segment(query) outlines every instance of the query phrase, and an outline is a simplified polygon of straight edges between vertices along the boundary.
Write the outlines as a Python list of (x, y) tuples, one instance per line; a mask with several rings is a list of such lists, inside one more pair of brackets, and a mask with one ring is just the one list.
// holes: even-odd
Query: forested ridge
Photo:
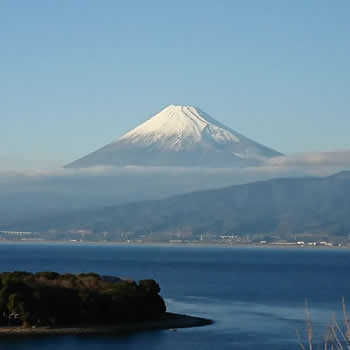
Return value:
[(84, 210), (56, 216), (44, 217), (34, 219), (12, 225), (9, 229), (41, 232), (41, 238), (58, 240), (72, 237), (73, 230), (88, 230), (92, 239), (122, 240), (126, 232), (131, 239), (146, 238), (154, 234), (160, 241), (168, 233), (186, 233), (186, 237), (197, 238), (204, 234), (235, 234), (240, 235), (264, 233), (268, 235), (277, 234), (281, 237), (296, 233), (321, 234), (346, 237), (350, 231), (350, 220), (349, 216), (350, 204), (350, 170), (323, 178), (295, 178), (275, 179), (207, 191), (196, 192), (172, 197), (162, 200), (148, 201), (88, 210)]

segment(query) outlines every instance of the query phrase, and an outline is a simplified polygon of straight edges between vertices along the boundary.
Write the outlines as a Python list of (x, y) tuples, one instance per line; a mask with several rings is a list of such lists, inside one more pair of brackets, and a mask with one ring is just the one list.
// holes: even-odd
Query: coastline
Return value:
[(211, 247), (216, 248), (244, 248), (279, 249), (283, 248), (294, 249), (308, 249), (306, 250), (315, 249), (341, 249), (345, 250), (350, 249), (350, 245), (334, 246), (322, 246), (324, 245), (310, 246), (306, 245), (302, 246), (287, 244), (271, 244), (241, 243), (243, 244), (236, 243), (232, 244), (232, 243), (182, 243), (154, 242), (123, 242), (113, 241), (109, 242), (103, 241), (79, 241), (75, 242), (71, 241), (38, 240), (31, 240), (0, 240), (0, 244), (14, 244), (55, 245), (100, 246), (111, 246), (134, 247), (180, 247), (184, 248), (186, 247), (209, 248)]
[(114, 325), (100, 326), (102, 325), (94, 326), (60, 327), (61, 328), (33, 328), (11, 327), (0, 327), (0, 336), (37, 336), (60, 335), (119, 335), (141, 331), (158, 330), (199, 327), (206, 326), (213, 324), (214, 322), (208, 319), (166, 312), (160, 319), (139, 322)]

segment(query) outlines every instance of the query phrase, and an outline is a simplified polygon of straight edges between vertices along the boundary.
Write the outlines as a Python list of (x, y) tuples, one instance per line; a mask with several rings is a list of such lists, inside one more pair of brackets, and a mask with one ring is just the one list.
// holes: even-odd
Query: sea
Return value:
[(136, 280), (153, 278), (161, 285), (161, 294), (165, 300), (168, 311), (212, 319), (214, 324), (203, 327), (173, 330), (158, 330), (120, 336), (61, 336), (0, 338), (0, 349), (35, 350), (77, 349), (88, 350), (143, 349), (166, 350), (224, 350), (257, 349), (261, 350), (288, 349), (299, 349), (297, 331), (305, 342), (305, 311), (309, 310), (312, 323), (314, 344), (321, 343), (328, 324), (334, 316), (342, 325), (342, 296), (349, 300), (350, 310), (350, 250), (325, 248), (202, 247), (172, 246), (144, 246), (122, 245), (1, 243), (0, 248), (0, 271), (56, 271), (62, 273), (96, 272), (100, 274), (120, 276)]

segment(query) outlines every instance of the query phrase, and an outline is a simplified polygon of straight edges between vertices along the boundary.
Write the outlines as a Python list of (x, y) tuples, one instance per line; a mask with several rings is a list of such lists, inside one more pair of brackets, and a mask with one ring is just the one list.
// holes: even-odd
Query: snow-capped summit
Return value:
[(141, 142), (145, 144), (160, 143), (162, 144), (163, 149), (174, 150), (178, 151), (182, 149), (190, 148), (195, 144), (203, 141), (206, 136), (210, 137), (215, 141), (219, 143), (231, 143), (229, 142), (239, 143), (240, 139), (236, 136), (228, 129), (222, 126), (219, 126), (217, 122), (194, 107), (188, 106), (178, 106), (170, 105), (159, 113), (144, 123), (129, 132), (120, 138), (119, 141), (126, 140), (132, 143), (136, 143)]
[(96, 166), (126, 166), (130, 165), (149, 166), (181, 166), (224, 167), (257, 165), (267, 159), (281, 154), (251, 140), (220, 123), (199, 109), (191, 106), (181, 106), (170, 105), (157, 114), (124, 135), (114, 142), (66, 166), (72, 168), (82, 168)]

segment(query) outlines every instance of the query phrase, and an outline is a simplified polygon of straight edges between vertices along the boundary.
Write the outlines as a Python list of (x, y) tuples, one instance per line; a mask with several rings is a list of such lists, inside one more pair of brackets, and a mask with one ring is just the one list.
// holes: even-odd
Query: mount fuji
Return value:
[(281, 153), (255, 142), (222, 124), (198, 108), (190, 106), (180, 106), (170, 105), (157, 114), (124, 135), (117, 140), (92, 153), (65, 166), (67, 168), (83, 168), (99, 166), (167, 166), (196, 167), (222, 167), (226, 168), (235, 167), (256, 166), (263, 163), (267, 159), (281, 155)]

